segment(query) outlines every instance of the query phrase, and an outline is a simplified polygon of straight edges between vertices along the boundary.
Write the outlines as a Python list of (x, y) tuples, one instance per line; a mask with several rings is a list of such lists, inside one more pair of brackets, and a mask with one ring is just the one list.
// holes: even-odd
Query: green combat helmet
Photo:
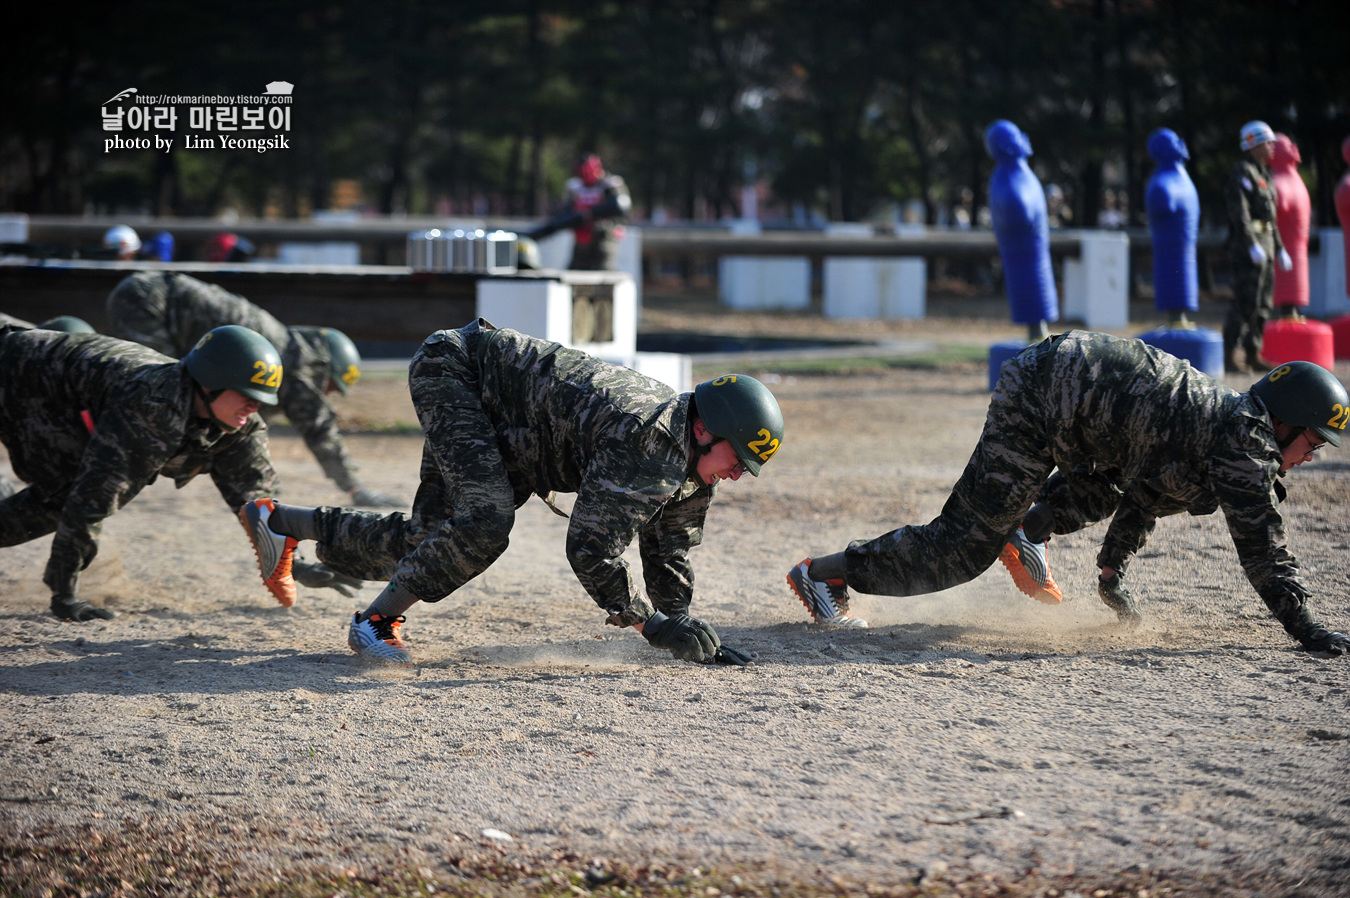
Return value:
[(361, 357), (353, 341), (342, 332), (331, 328), (321, 328), (320, 332), (330, 352), (330, 376), (337, 389), (345, 396), (361, 376)]
[(36, 326), (39, 329), (75, 334), (91, 334), (96, 333), (94, 328), (81, 318), (66, 315), (55, 317)]
[(695, 389), (695, 399), (699, 416), (710, 433), (731, 443), (738, 457), (752, 475), (759, 476), (761, 465), (776, 453), (783, 439), (784, 425), (781, 410), (774, 396), (761, 382), (747, 375), (729, 374), (700, 384)]
[(280, 356), (274, 346), (260, 334), (239, 325), (227, 325), (213, 329), (204, 335), (185, 358), (185, 364), (192, 377), (207, 396), (209, 405), (223, 390), (232, 389), (263, 404), (276, 405), (283, 372)]
[(1253, 385), (1250, 391), (1264, 403), (1269, 413), (1291, 427), (1309, 428), (1334, 446), (1340, 447), (1342, 434), (1350, 420), (1350, 394), (1333, 374), (1320, 366), (1306, 361), (1293, 361), (1278, 366)]

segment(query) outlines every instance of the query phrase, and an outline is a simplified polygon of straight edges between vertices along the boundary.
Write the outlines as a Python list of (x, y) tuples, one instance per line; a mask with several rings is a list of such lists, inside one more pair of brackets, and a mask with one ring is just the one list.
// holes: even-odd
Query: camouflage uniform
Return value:
[[(676, 395), (666, 386), (628, 369), (509, 329), (495, 329), (480, 320), (462, 329), (437, 331), (425, 341), (410, 367), (410, 391), (426, 436), (419, 487), (411, 514), (382, 515), (322, 507), (315, 516), (320, 532), (317, 556), (337, 571), (364, 579), (390, 579), (423, 601), (439, 601), (489, 567), (506, 549), (516, 510), (534, 494), (545, 498), (553, 491), (577, 493), (566, 538), (566, 554), (581, 584), (616, 626), (644, 622), (655, 608), (669, 614), (688, 610), (695, 582), (688, 551), (701, 542), (704, 519), (716, 487), (699, 483), (691, 450), (690, 394)], [(637, 537), (649, 603), (642, 595), (621, 555)]]
[[(1233, 298), (1225, 319), (1223, 331), (1227, 363), (1231, 365), (1233, 349), (1242, 345), (1249, 366), (1257, 360), (1261, 350), (1264, 327), (1273, 312), (1274, 266), (1278, 253), (1284, 249), (1276, 223), (1276, 192), (1270, 168), (1244, 154), (1244, 158), (1232, 170), (1225, 184), (1225, 194), (1229, 223), (1228, 249), (1232, 272)], [(1251, 261), (1250, 247), (1259, 245), (1265, 254), (1265, 259), (1259, 266)]]
[(331, 354), (317, 327), (286, 327), (273, 316), (241, 296), (182, 274), (166, 272), (141, 272), (124, 279), (110, 294), (107, 305), (111, 331), (115, 336), (141, 343), (175, 359), (185, 356), (205, 333), (221, 325), (241, 325), (262, 334), (280, 353), (285, 373), (275, 406), (263, 406), (262, 415), (269, 422), (281, 413), (295, 426), (329, 478), (347, 493), (359, 487), (356, 469), (339, 431), (337, 413), (324, 393), (330, 378)]
[(1115, 512), (1097, 563), (1123, 571), (1151, 533), (1157, 517), (1184, 512), (1200, 515), (1222, 509), (1245, 573), (1270, 610), (1285, 624), (1302, 619), (1307, 591), (1300, 582), (1297, 561), (1289, 552), (1278, 506), (1285, 492), (1277, 480), (1282, 459), (1272, 422), (1262, 402), (1250, 393), (1239, 393), (1194, 370), (1189, 364), (1142, 342), (1074, 330), (1032, 346), (1005, 364), (994, 393), (982, 437), (939, 517), (926, 525), (905, 527), (846, 550), (847, 583), (861, 592), (901, 596), (934, 592), (971, 580), (993, 563), (1035, 499), (1051, 502), (1056, 513), (1055, 532), (1068, 533)]
[[(31, 323), (0, 312), (0, 330), (7, 328), (25, 328), (30, 329), (36, 327)], [(17, 487), (4, 474), (0, 474), (0, 499), (7, 498), (17, 492)]]
[(105, 336), (38, 330), (0, 330), (0, 441), (7, 447), (15, 473), (30, 486), (0, 502), (0, 546), (16, 545), (55, 532), (44, 580), (55, 595), (74, 596), (78, 575), (95, 558), (102, 522), (162, 474), (172, 478), (180, 488), (199, 473), (209, 473), (230, 509), (274, 492), (277, 480), (268, 455), (265, 424), (255, 416), (240, 431), (228, 432), (193, 412), (193, 383), (184, 365), (138, 345)]

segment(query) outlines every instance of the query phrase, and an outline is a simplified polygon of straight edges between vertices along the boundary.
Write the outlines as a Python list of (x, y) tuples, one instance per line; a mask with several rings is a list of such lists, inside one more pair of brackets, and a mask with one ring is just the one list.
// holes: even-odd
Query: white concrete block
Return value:
[(574, 236), (572, 231), (566, 229), (555, 233), (537, 243), (540, 254), (541, 265), (543, 269), (565, 270), (570, 261), (574, 244)]
[(567, 345), (571, 344), (573, 312), (573, 295), (571, 286), (552, 280), (501, 278), (482, 278), (477, 283), (477, 315), (499, 327), (509, 327), (527, 334)]
[(605, 360), (630, 367), (644, 375), (667, 385), (679, 393), (692, 391), (692, 358), (688, 355), (676, 353), (652, 352), (637, 352), (624, 356), (601, 355)]
[(321, 265), (360, 265), (360, 244), (353, 242), (293, 242), (279, 244), (277, 261), (286, 264)]
[(719, 259), (718, 277), (719, 299), (722, 304), (734, 309), (807, 309), (810, 303), (810, 260), (804, 257), (724, 256)]
[(1069, 232), (1080, 241), (1080, 258), (1064, 261), (1063, 291), (1061, 317), (1081, 321), (1089, 328), (1121, 328), (1128, 325), (1129, 239), (1126, 234), (1110, 231), (1079, 230)]
[(920, 258), (867, 257), (826, 258), (823, 273), (823, 311), (826, 318), (923, 318), (926, 312), (926, 259)]
[(1309, 315), (1325, 319), (1336, 318), (1350, 313), (1350, 299), (1347, 294), (1344, 235), (1340, 229), (1325, 228), (1319, 229), (1320, 251), (1309, 258), (1309, 305), (1307, 309)]
[(573, 339), (574, 291), (570, 284), (548, 279), (501, 277), (480, 279), (477, 283), (477, 315), (500, 327), (507, 327), (602, 357), (626, 357), (636, 352), (637, 313), (634, 283), (627, 276), (612, 285), (612, 339), (601, 341), (579, 341)]
[(19, 243), (27, 243), (29, 238), (29, 218), (27, 214), (19, 213), (5, 213), (0, 215), (0, 242)]

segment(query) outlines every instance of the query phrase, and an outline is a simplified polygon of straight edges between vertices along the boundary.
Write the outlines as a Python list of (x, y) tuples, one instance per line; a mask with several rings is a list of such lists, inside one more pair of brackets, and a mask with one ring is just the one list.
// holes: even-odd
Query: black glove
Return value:
[(355, 597), (364, 581), (340, 573), (329, 568), (321, 562), (311, 562), (295, 559), (292, 565), (292, 574), (295, 581), (301, 585), (311, 588), (333, 588), (346, 597)]
[(359, 487), (351, 492), (353, 503), (357, 506), (391, 508), (406, 508), (410, 504), (397, 497), (369, 488)]
[(1320, 623), (1314, 623), (1296, 634), (1296, 639), (1309, 651), (1325, 652), (1337, 656), (1350, 652), (1350, 636), (1330, 630)]
[(669, 616), (655, 611), (652, 616), (644, 623), (642, 633), (651, 645), (669, 650), (676, 659), (697, 662), (715, 659), (720, 643), (720, 639), (712, 626), (685, 613), (679, 613)]
[(53, 614), (60, 619), (81, 622), (97, 619), (112, 619), (116, 617), (113, 611), (95, 606), (71, 596), (62, 596), (54, 595), (51, 600), (51, 609)]
[(1116, 612), (1119, 622), (1135, 627), (1142, 622), (1142, 615), (1132, 595), (1123, 585), (1123, 579), (1118, 571), (1108, 578), (1099, 577), (1098, 585), (1100, 598), (1107, 606)]
[(712, 658), (705, 658), (702, 663), (709, 664), (719, 664), (739, 666), (743, 667), (754, 663), (754, 655), (743, 653), (722, 644), (716, 651)]

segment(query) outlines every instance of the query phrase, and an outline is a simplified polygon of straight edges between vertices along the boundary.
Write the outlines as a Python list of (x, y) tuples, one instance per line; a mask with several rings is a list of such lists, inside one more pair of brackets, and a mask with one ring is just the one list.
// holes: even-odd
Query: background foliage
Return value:
[[(762, 216), (850, 220), (892, 216), (907, 201), (930, 223), (945, 220), (956, 203), (979, 208), (990, 170), (981, 135), (992, 119), (1010, 118), (1031, 135), (1037, 174), (1064, 189), (1073, 223), (1094, 224), (1105, 191), (1119, 192), (1136, 224), (1142, 223), (1142, 191), (1152, 166), (1143, 146), (1153, 128), (1170, 126), (1187, 141), (1208, 224), (1219, 225), (1221, 179), (1237, 156), (1237, 131), (1246, 120), (1261, 117), (1300, 145), (1318, 224), (1336, 224), (1331, 192), (1345, 167), (1339, 145), (1350, 134), (1349, 5), (1341, 0), (916, 0), (887, 3), (862, 0), (522, 0), (370, 3), (237, 0), (226, 7), (157, 0), (119, 5), (32, 5), (13, 16), (12, 41), (0, 60), (0, 209), (36, 213), (129, 212), (206, 217), (231, 207), (243, 215), (295, 216), (346, 205), (377, 213), (545, 215), (579, 151), (594, 149), (631, 184), (638, 216), (694, 220), (739, 216), (743, 184), (760, 184)], [(272, 79), (294, 82), (292, 149), (261, 154), (242, 151), (103, 151), (99, 106), (125, 87), (148, 93), (256, 94)]]

